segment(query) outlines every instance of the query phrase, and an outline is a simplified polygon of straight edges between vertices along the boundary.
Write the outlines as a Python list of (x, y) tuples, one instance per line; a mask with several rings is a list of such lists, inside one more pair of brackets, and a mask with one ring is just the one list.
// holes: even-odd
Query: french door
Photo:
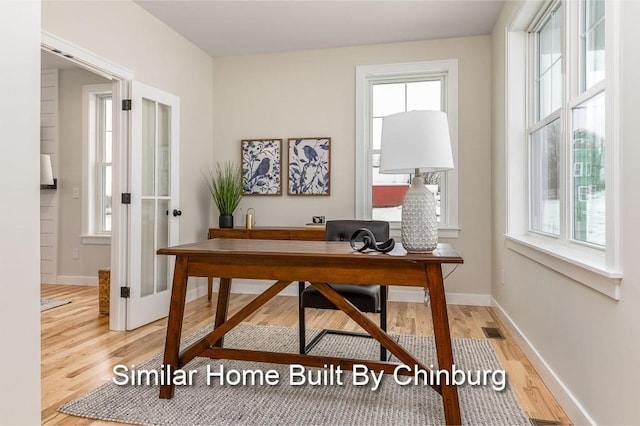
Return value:
[(174, 260), (166, 256), (156, 256), (157, 249), (178, 244), (180, 211), (179, 202), (179, 98), (170, 94), (134, 81), (131, 88), (131, 99), (130, 204), (128, 274), (129, 296), (127, 300), (126, 329), (130, 330), (164, 317), (168, 315)]

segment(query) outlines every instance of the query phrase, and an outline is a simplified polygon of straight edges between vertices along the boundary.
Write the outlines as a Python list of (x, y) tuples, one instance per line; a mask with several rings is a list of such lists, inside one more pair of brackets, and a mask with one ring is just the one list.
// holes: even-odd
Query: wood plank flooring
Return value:
[[(98, 287), (54, 285), (42, 285), (41, 297), (55, 299), (71, 299), (72, 303), (41, 313), (42, 363), (42, 424), (88, 425), (115, 424), (68, 416), (57, 412), (57, 408), (69, 400), (76, 398), (113, 378), (112, 367), (116, 364), (138, 364), (163, 350), (166, 325), (166, 318), (130, 332), (109, 332), (108, 316), (98, 314)], [(489, 339), (508, 375), (508, 379), (528, 417), (565, 424), (571, 424), (568, 418), (491, 308), (484, 307), (449, 305), (448, 309), (452, 337), (486, 339), (481, 327), (498, 327), (505, 336), (505, 340)], [(430, 310), (421, 304), (413, 303), (390, 302), (388, 308), (388, 328), (390, 333), (424, 335), (433, 335)], [(255, 324), (297, 327), (297, 297), (277, 296), (246, 321)], [(204, 296), (190, 303), (186, 306), (183, 337), (212, 322), (215, 311), (215, 295), (211, 303)], [(311, 328), (327, 328), (357, 330), (357, 325), (341, 312), (322, 310), (307, 310), (307, 325)], [(234, 294), (231, 298), (229, 312), (230, 316), (255, 296)]]

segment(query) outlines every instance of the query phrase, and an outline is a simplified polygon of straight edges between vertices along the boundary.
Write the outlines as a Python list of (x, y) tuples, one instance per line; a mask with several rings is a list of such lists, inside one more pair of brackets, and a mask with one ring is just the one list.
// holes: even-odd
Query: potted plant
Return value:
[(242, 180), (242, 173), (241, 168), (230, 161), (221, 164), (216, 162), (216, 169), (210, 172), (207, 182), (210, 192), (219, 211), (219, 228), (233, 228), (233, 214), (241, 199), (243, 191)]

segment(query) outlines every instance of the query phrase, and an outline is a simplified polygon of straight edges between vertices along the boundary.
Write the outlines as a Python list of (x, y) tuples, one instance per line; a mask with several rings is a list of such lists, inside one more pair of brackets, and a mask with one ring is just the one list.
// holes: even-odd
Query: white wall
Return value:
[(180, 157), (180, 208), (183, 213), (180, 224), (180, 242), (189, 242), (205, 238), (210, 214), (210, 200), (200, 170), (207, 170), (210, 166), (212, 143), (212, 104), (211, 59), (208, 55), (131, 1), (112, 1), (70, 2), (53, 0), (42, 3), (42, 26), (43, 30), (134, 72), (135, 79), (180, 97), (181, 106), (180, 133), (181, 142)]
[[(623, 277), (620, 301), (615, 301), (505, 248), (506, 213), (505, 160), (505, 118), (504, 27), (510, 22), (517, 5), (508, 2), (493, 32), (493, 140), (492, 152), (493, 174), (492, 184), (494, 197), (493, 210), (493, 295), (497, 302), (511, 318), (549, 367), (539, 369), (574, 420), (578, 422), (594, 421), (598, 424), (639, 424), (640, 420), (637, 385), (640, 381), (640, 370), (636, 367), (640, 354), (640, 267), (637, 256), (640, 251), (640, 193), (637, 189), (640, 173), (636, 160), (640, 157), (638, 107), (640, 103), (640, 81), (636, 75), (640, 65), (640, 51), (637, 46), (640, 35), (640, 2), (624, 0), (621, 4), (622, 58), (620, 66), (623, 109), (621, 118), (622, 182)], [(505, 270), (505, 285), (500, 285), (499, 272)], [(549, 375), (551, 371), (557, 375), (557, 382)]]
[[(327, 197), (295, 197), (286, 195), (286, 163), (283, 164), (283, 196), (252, 196), (243, 198), (240, 208), (255, 208), (257, 226), (302, 226), (311, 220), (311, 215), (324, 215), (329, 219), (351, 218), (355, 216), (354, 194), (355, 132), (355, 66), (365, 65), (451, 59), (459, 59), (459, 168), (460, 238), (450, 240), (465, 258), (465, 263), (447, 281), (447, 292), (485, 295), (487, 300), (490, 293), (490, 267), (491, 263), (490, 240), (491, 212), (490, 171), (490, 36), (462, 38), (245, 56), (213, 59), (214, 127), (214, 161), (231, 159), (240, 162), (240, 140), (251, 138), (282, 138), (285, 153), (287, 138), (328, 136), (332, 138), (331, 153), (331, 195)], [(217, 213), (210, 215), (211, 224), (217, 226)]]
[[(84, 283), (98, 285), (98, 270), (110, 266), (110, 245), (86, 245), (81, 243), (82, 225), (82, 198), (73, 198), (73, 188), (78, 188), (81, 195), (84, 184), (82, 174), (83, 158), (82, 121), (83, 117), (82, 104), (82, 86), (89, 84), (111, 84), (109, 80), (85, 70), (77, 68), (59, 70), (59, 105), (60, 127), (58, 183), (59, 205), (58, 272), (58, 284)], [(73, 259), (73, 249), (79, 249), (79, 259)], [(74, 278), (73, 282), (68, 278)]]
[(0, 197), (3, 207), (0, 216), (0, 295), (0, 337), (3, 349), (0, 353), (0, 372), (3, 388), (0, 405), (0, 424), (40, 424), (40, 340), (39, 291), (40, 287), (39, 264), (39, 166), (40, 38), (40, 2), (2, 1), (0, 5), (0, 31), (3, 41), (0, 45), (0, 118), (0, 143), (2, 147), (0, 158)]

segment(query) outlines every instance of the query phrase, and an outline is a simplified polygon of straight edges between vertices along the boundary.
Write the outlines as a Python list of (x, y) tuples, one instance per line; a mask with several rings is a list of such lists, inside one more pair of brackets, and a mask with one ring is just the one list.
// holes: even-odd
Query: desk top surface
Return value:
[(353, 250), (348, 242), (320, 241), (263, 240), (255, 239), (251, 240), (241, 239), (218, 238), (199, 242), (159, 249), (156, 254), (165, 255), (185, 255), (238, 256), (293, 257), (300, 258), (309, 257), (313, 258), (326, 257), (336, 259), (353, 259), (357, 257), (370, 260), (374, 257), (391, 261), (405, 261), (435, 263), (463, 263), (461, 256), (448, 244), (439, 244), (436, 250), (431, 253), (407, 253), (400, 243), (396, 243), (395, 249), (386, 254), (375, 252), (360, 253)]

